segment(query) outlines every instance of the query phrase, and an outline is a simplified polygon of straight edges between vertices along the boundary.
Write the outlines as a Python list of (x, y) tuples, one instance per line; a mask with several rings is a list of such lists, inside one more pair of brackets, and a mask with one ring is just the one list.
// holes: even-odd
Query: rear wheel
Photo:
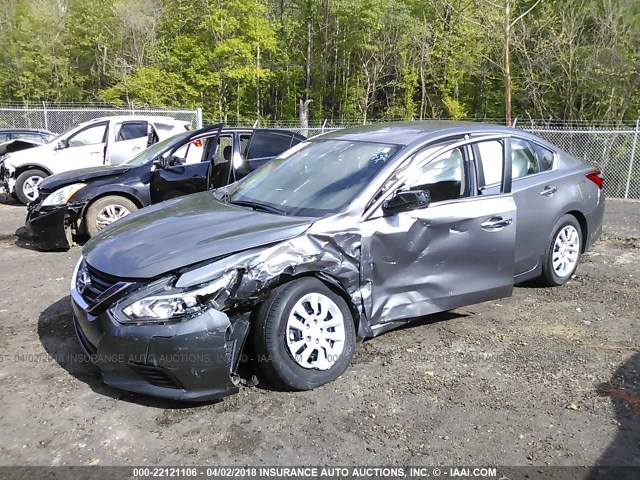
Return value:
[(355, 327), (351, 313), (344, 299), (335, 293), (320, 281), (314, 278), (304, 278), (284, 285), (274, 290), (258, 311), (253, 339), (260, 368), (271, 382), (281, 388), (293, 390), (309, 390), (332, 381), (342, 374), (350, 363), (355, 346)]
[(38, 186), (47, 175), (47, 174), (40, 170), (32, 169), (22, 173), (16, 178), (15, 191), (14, 193), (18, 200), (25, 204), (27, 204), (34, 200), (38, 197)]
[(85, 215), (85, 228), (88, 234), (92, 237), (105, 227), (125, 216), (138, 210), (138, 207), (130, 200), (121, 196), (106, 196), (97, 200), (90, 205)]
[(575, 217), (567, 214), (562, 217), (555, 225), (548, 245), (541, 279), (544, 284), (550, 286), (555, 286), (564, 284), (572, 277), (579, 263), (582, 243), (582, 231), (579, 223)]

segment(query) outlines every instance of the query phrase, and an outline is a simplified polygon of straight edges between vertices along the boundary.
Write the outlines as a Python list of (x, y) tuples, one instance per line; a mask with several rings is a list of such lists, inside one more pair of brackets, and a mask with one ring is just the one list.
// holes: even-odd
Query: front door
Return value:
[(369, 291), (369, 295), (363, 295), (366, 313), (374, 327), (387, 322), (420, 316), (510, 295), (513, 287), (516, 208), (511, 194), (504, 193), (488, 196), (476, 195), (476, 185), (470, 140), (452, 143), (446, 150), (435, 153), (433, 147), (417, 154), (403, 176), (404, 181), (387, 196), (398, 190), (429, 190), (432, 202), (428, 207), (384, 216), (380, 206), (362, 225), (362, 243), (361, 282), (364, 291)]
[[(151, 176), (150, 191), (152, 204), (184, 195), (206, 190), (209, 188), (212, 171), (212, 167), (218, 148), (218, 142), (222, 125), (204, 134), (199, 134), (189, 138), (164, 155), (164, 166), (154, 165)], [(190, 152), (192, 148), (202, 151), (201, 162), (189, 163)], [(184, 151), (184, 158), (180, 155)]]
[(108, 126), (108, 122), (100, 122), (102, 123), (93, 124), (78, 131), (61, 143), (60, 147), (55, 152), (56, 164), (56, 172), (73, 170), (90, 167), (101, 166), (104, 164), (105, 154), (105, 149)]

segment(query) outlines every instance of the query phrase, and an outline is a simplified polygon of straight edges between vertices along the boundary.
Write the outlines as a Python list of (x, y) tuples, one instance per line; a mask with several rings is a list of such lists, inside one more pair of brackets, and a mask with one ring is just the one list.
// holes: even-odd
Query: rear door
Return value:
[[(510, 295), (513, 287), (514, 255), (516, 208), (511, 193), (499, 191), (492, 195), (478, 195), (475, 174), (475, 160), (471, 144), (476, 140), (463, 140), (435, 150), (431, 147), (415, 155), (409, 168), (402, 175), (403, 180), (388, 187), (372, 208), (373, 213), (361, 223), (362, 237), (361, 285), (371, 293), (364, 296), (365, 311), (374, 326), (401, 319), (416, 317)], [(426, 190), (431, 193), (432, 203), (426, 208), (384, 216), (380, 205), (397, 190)]]
[(292, 146), (302, 141), (291, 132), (286, 131), (263, 129), (265, 130), (256, 130), (251, 137), (247, 146), (245, 158), (243, 158), (247, 163), (247, 169), (249, 172), (258, 168), (288, 149)]
[[(220, 135), (223, 125), (219, 124), (212, 127), (210, 131), (196, 134), (190, 137), (183, 143), (163, 155), (165, 162), (165, 167), (154, 165), (151, 177), (150, 193), (152, 204), (179, 196), (206, 190), (210, 187), (213, 163), (217, 152)], [(190, 151), (193, 147), (202, 152), (201, 162), (189, 163)]]
[(562, 187), (553, 173), (557, 169), (555, 152), (534, 142), (525, 139), (512, 137), (510, 141), (512, 164), (512, 192), (518, 209), (519, 219), (516, 235), (515, 264), (515, 272), (517, 276), (530, 272), (536, 268), (542, 260), (555, 219), (561, 214), (561, 210), (566, 203), (562, 200), (559, 205), (557, 199), (563, 196)]
[(144, 149), (149, 145), (150, 134), (149, 130), (153, 128), (148, 122), (139, 120), (134, 121), (127, 121), (119, 123), (115, 123), (115, 128), (113, 134), (113, 141), (109, 143), (108, 152), (109, 163), (112, 165), (118, 165), (128, 160)]

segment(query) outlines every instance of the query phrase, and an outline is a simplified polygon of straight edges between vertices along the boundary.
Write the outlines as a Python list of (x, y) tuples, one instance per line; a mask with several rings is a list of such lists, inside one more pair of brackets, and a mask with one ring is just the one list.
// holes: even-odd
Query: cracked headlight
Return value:
[(76, 183), (60, 188), (50, 195), (46, 197), (41, 206), (58, 206), (66, 204), (72, 197), (76, 192), (85, 187), (85, 184), (81, 183)]
[(234, 270), (211, 282), (194, 287), (186, 288), (171, 287), (166, 280), (154, 284), (119, 302), (113, 307), (112, 312), (116, 319), (121, 323), (141, 324), (146, 323), (157, 323), (187, 320), (210, 308), (219, 308), (218, 300), (227, 295), (236, 283), (238, 276), (238, 272)]

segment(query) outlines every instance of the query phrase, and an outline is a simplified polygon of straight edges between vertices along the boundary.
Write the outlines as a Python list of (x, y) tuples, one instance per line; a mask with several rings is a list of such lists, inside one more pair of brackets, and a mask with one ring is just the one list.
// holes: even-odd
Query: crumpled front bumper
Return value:
[(58, 250), (70, 248), (70, 236), (67, 231), (67, 223), (69, 219), (69, 211), (67, 205), (52, 207), (42, 207), (40, 202), (36, 204), (32, 203), (28, 206), (25, 224), (25, 228), (27, 232), (34, 240), (37, 247), (43, 250)]
[(33, 202), (27, 206), (27, 215), (25, 223), (25, 228), (27, 232), (34, 240), (35, 245), (42, 250), (68, 250), (73, 242), (72, 235), (72, 230), (76, 230), (83, 211), (87, 202), (76, 203), (47, 207), (42, 207), (42, 203), (47, 194), (43, 194)]
[(197, 317), (178, 324), (156, 325), (127, 325), (119, 323), (108, 310), (94, 315), (87, 312), (88, 307), (77, 290), (72, 289), (71, 298), (74, 325), (80, 343), (92, 362), (101, 373), (104, 383), (120, 389), (170, 399), (186, 401), (199, 401), (217, 399), (238, 392), (240, 380), (235, 373), (249, 328), (249, 320), (240, 316), (232, 321), (223, 313), (211, 308)]
[(15, 186), (15, 179), (13, 179), (9, 171), (5, 166), (2, 158), (0, 158), (0, 192), (5, 191), (9, 193), (13, 193)]

